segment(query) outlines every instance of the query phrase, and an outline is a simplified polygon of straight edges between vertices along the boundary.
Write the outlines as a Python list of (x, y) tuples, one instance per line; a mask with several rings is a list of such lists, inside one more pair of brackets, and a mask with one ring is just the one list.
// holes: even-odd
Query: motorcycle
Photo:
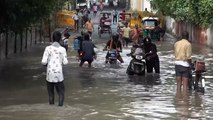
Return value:
[[(117, 62), (117, 56), (118, 54), (116, 50), (115, 49), (111, 49), (110, 51), (109, 49), (107, 55), (108, 53), (107, 57), (108, 56), (105, 62), (105, 63), (116, 64)], [(103, 50), (106, 51), (106, 49)]]
[(193, 61), (195, 62), (190, 65), (192, 65), (191, 68), (192, 68), (191, 71), (192, 69), (191, 74), (191, 79), (189, 79), (188, 84), (189, 89), (193, 89), (198, 92), (200, 92), (204, 94), (205, 92), (205, 79), (204, 75), (206, 71), (205, 66), (205, 62), (201, 61)]
[[(137, 54), (135, 55), (131, 55), (133, 59), (131, 60), (129, 65), (126, 71), (127, 74), (130, 75), (135, 75), (133, 74), (141, 75), (145, 75), (145, 66), (146, 68), (145, 64), (145, 60), (142, 54)], [(127, 56), (129, 56), (128, 54)]]

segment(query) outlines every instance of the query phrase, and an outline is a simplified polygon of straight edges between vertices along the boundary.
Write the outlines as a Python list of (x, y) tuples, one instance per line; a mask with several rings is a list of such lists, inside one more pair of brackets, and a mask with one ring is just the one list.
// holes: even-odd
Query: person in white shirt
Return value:
[(79, 22), (79, 16), (76, 12), (72, 17), (73, 18), (75, 22), (75, 26), (73, 27), (75, 27), (75, 31), (78, 32)]
[(59, 31), (55, 31), (53, 34), (53, 41), (52, 45), (47, 46), (44, 51), (41, 63), (45, 66), (47, 66), (46, 77), (48, 94), (49, 96), (49, 104), (54, 104), (54, 88), (56, 88), (56, 90), (59, 96), (59, 101), (58, 106), (63, 106), (64, 98), (64, 94), (65, 90), (63, 81), (64, 79), (62, 68), (62, 64), (66, 65), (67, 64), (68, 64), (67, 54), (65, 48), (60, 45), (59, 42), (60, 41), (62, 36), (60, 32)]

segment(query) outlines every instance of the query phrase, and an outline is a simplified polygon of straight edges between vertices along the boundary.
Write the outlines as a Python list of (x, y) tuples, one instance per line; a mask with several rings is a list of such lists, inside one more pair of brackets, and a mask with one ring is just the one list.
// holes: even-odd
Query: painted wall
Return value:
[(213, 31), (213, 26), (212, 26), (208, 28), (202, 28), (198, 26), (194, 25), (190, 23), (182, 22), (178, 22), (173, 19), (174, 18), (169, 17), (165, 17), (166, 21), (166, 27), (167, 31), (172, 33), (177, 36), (180, 36), (182, 31), (184, 30), (188, 30), (186, 31), (189, 32), (189, 38), (192, 42), (201, 44), (206, 45), (212, 48), (213, 48), (213, 34), (211, 34)]

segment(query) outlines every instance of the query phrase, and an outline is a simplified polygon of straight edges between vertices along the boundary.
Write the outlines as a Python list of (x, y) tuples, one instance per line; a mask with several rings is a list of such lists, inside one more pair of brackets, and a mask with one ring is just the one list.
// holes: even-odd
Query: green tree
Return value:
[[(22, 51), (23, 45), (22, 46), (23, 40), (23, 36), (24, 30), (28, 30), (28, 27), (35, 25), (39, 23), (39, 24), (43, 21), (49, 19), (51, 14), (60, 9), (64, 6), (64, 2), (67, 0), (0, 0), (0, 16), (1, 14), (0, 21), (0, 33), (5, 33), (6, 37), (5, 52), (5, 56), (9, 55), (8, 54), (8, 31), (12, 31), (15, 33), (14, 48), (14, 53), (16, 53), (17, 49), (17, 37), (19, 33), (20, 41), (20, 51)], [(25, 44), (25, 48), (27, 48), (27, 40), (26, 38)], [(27, 33), (26, 36), (24, 37), (27, 37)]]
[(190, 22), (194, 24), (206, 27), (212, 24), (213, 20), (213, 15), (211, 11), (213, 10), (213, 0), (151, 0), (151, 2), (153, 6), (153, 8), (155, 8), (159, 10), (165, 15), (170, 16), (177, 20), (182, 21)]
[(15, 32), (19, 31), (23, 31), (24, 29), (25, 28), (33, 24), (38, 23), (38, 22), (49, 18), (50, 14), (62, 8), (63, 5), (66, 0), (1, 0), (0, 3), (0, 12), (1, 16), (0, 21), (0, 31), (7, 29), (11, 30)]

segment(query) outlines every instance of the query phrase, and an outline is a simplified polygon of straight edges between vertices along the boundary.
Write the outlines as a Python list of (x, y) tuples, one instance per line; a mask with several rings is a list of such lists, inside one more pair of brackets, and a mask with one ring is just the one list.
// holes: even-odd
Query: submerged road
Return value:
[[(121, 55), (126, 63), (113, 65), (105, 64), (104, 60), (106, 53), (102, 51), (105, 43), (109, 38), (109, 34), (103, 34), (102, 39), (98, 39), (97, 30), (96, 28), (92, 37), (95, 44), (96, 44), (97, 60), (93, 61), (92, 68), (87, 68), (87, 63), (81, 68), (78, 67), (79, 62), (75, 59), (74, 52), (71, 45), (68, 55), (69, 59), (69, 64), (64, 66), (65, 86), (65, 102), (63, 107), (58, 107), (57, 104), (52, 106), (48, 104), (48, 99), (45, 80), (46, 68), (41, 65), (41, 59), (44, 49), (47, 44), (40, 45), (32, 49), (29, 53), (25, 53), (14, 56), (6, 60), (1, 61), (0, 66), (0, 120), (155, 120), (166, 119), (170, 120), (191, 119), (213, 119), (213, 109), (212, 111), (213, 102), (212, 97), (213, 87), (213, 50), (203, 45), (193, 44), (193, 56), (194, 60), (198, 58), (205, 60), (207, 69), (206, 78), (206, 92), (204, 95), (191, 91), (188, 96), (177, 95), (176, 90), (176, 86), (174, 66), (174, 55), (173, 47), (175, 40), (173, 37), (167, 34), (164, 41), (155, 42), (157, 46), (160, 60), (160, 74), (147, 74), (144, 76), (128, 76), (125, 72), (131, 58), (127, 57), (126, 54), (130, 52), (130, 46), (124, 49)], [(113, 31), (116, 31), (116, 25), (113, 25)], [(97, 21), (98, 17), (93, 21)]]

